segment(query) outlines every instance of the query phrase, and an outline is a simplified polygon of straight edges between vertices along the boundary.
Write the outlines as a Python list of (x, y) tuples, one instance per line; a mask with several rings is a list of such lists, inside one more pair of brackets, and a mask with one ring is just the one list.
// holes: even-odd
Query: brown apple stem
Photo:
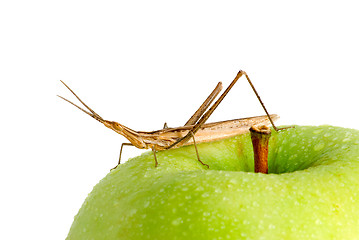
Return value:
[(263, 173), (267, 174), (268, 172), (268, 144), (271, 134), (271, 129), (264, 125), (260, 125), (262, 126), (252, 126), (250, 129), (253, 148), (254, 154), (254, 162), (255, 172), (258, 173)]

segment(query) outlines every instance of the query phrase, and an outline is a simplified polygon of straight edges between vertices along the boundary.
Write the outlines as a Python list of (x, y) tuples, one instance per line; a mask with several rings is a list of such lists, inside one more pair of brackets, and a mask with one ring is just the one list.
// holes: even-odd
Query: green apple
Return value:
[(67, 238), (69, 240), (85, 240), (150, 239), (154, 240), (191, 239), (197, 240), (222, 239), (302, 239), (359, 239), (359, 131), (355, 130), (329, 126), (298, 126), (278, 133), (273, 132), (269, 145), (269, 174), (254, 173), (252, 146), (249, 133), (215, 142), (198, 144), (198, 150), (202, 161), (210, 166), (209, 170), (197, 161), (194, 146), (189, 146), (156, 153), (159, 164), (155, 169), (152, 152), (147, 152), (119, 166), (96, 185), (83, 204), (75, 218)]

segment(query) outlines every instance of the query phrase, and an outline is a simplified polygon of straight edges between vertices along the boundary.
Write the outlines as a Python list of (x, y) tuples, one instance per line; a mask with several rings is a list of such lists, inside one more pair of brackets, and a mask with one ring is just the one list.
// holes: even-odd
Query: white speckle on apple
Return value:
[(268, 228), (271, 229), (275, 229), (277, 227), (273, 224), (269, 224)]
[(147, 208), (150, 204), (150, 202), (149, 201), (145, 201), (144, 206), (144, 208)]
[(204, 187), (200, 186), (199, 186), (194, 190), (197, 191), (204, 191)]
[(172, 225), (176, 226), (180, 225), (183, 221), (181, 217), (174, 219), (171, 223)]
[(234, 178), (230, 179), (229, 182), (233, 184), (237, 184), (238, 183), (236, 179)]
[(322, 136), (326, 137), (326, 138), (331, 136), (331, 134), (330, 133), (326, 133)]
[[(296, 154), (294, 154), (290, 156), (289, 159), (289, 160), (293, 160), (297, 158), (299, 156)], [(295, 164), (296, 164), (296, 163), (295, 162)]]
[(215, 193), (222, 193), (222, 190), (220, 188), (216, 188), (215, 191)]
[(212, 214), (209, 212), (203, 212), (203, 216), (210, 216)]
[(229, 198), (225, 196), (221, 199), (224, 201), (228, 201), (229, 199)]
[(325, 145), (325, 144), (321, 142), (322, 143), (319, 143), (314, 146), (314, 150), (316, 151), (320, 151), (320, 150), (324, 149)]
[(240, 234), (241, 237), (246, 238), (247, 236), (247, 234), (243, 232)]
[(249, 221), (245, 219), (244, 221), (243, 219), (243, 224), (245, 225), (249, 225), (251, 223)]
[(297, 146), (297, 144), (295, 143), (291, 143), (290, 146), (290, 148), (293, 148)]
[(129, 216), (133, 216), (134, 215), (137, 213), (137, 209), (134, 208), (129, 211)]
[(316, 225), (318, 225), (322, 224), (322, 221), (319, 219), (318, 218), (315, 222)]
[(203, 198), (207, 198), (211, 195), (210, 194), (206, 192), (201, 195)]
[(312, 132), (315, 134), (318, 134), (322, 132), (324, 130), (322, 129), (318, 129)]

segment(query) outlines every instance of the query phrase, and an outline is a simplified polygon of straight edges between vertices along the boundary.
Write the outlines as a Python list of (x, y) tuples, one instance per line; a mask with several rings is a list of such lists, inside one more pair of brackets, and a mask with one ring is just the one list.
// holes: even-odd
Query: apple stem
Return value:
[(254, 162), (255, 172), (258, 173), (262, 173), (267, 174), (268, 172), (268, 145), (269, 139), (271, 135), (271, 129), (264, 125), (260, 125), (262, 126), (252, 126), (250, 129), (253, 148), (254, 154)]

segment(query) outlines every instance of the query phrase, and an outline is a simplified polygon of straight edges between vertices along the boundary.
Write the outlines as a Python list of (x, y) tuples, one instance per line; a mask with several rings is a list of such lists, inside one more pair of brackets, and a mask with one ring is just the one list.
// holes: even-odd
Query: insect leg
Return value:
[(243, 71), (239, 71), (235, 78), (227, 88), (217, 100), (211, 107), (211, 108), (204, 113), (200, 119), (193, 127), (184, 137), (180, 138), (174, 143), (167, 148), (168, 149), (169, 149), (175, 146), (180, 143), (184, 144), (185, 143), (191, 138), (191, 134), (196, 134), (196, 133), (200, 128), (208, 119), (218, 106), (231, 89), (238, 80), (243, 74)]
[(131, 143), (122, 143), (121, 145), (119, 157), (118, 166), (121, 162), (121, 158), (122, 154), (123, 146), (135, 146)]
[[(207, 98), (197, 110), (191, 117), (184, 125), (184, 126), (193, 125), (198, 121), (203, 114), (208, 108), (222, 89), (222, 84), (220, 81), (215, 88)], [(163, 128), (164, 129), (168, 128), (167, 122), (165, 122)]]
[(114, 167), (110, 170), (112, 170), (116, 168), (117, 166), (121, 164), (121, 158), (122, 154), (123, 146), (135, 146), (131, 143), (122, 143), (121, 146), (120, 151), (118, 164)]
[(192, 116), (185, 124), (184, 126), (193, 125), (196, 123), (205, 112), (216, 97), (222, 89), (222, 84), (220, 81), (212, 92), (202, 104), (198, 109)]
[[(212, 92), (197, 110), (185, 124), (184, 126), (193, 125), (198, 121), (203, 114), (208, 108), (222, 89), (222, 84), (220, 81)], [(168, 128), (168, 126), (166, 122), (165, 121), (163, 128), (164, 129)]]
[(152, 150), (152, 151), (154, 155), (155, 165), (156, 168), (158, 165), (158, 163), (156, 155), (156, 151), (153, 147)]
[(194, 134), (191, 132), (191, 133), (193, 140), (194, 145), (197, 157), (197, 159), (200, 163), (208, 168), (209, 168), (209, 165), (206, 164), (201, 161), (199, 155), (196, 143)]
[(245, 71), (241, 71), (246, 78), (251, 87), (260, 103), (273, 127), (277, 132), (281, 130), (287, 129), (292, 127), (277, 128), (274, 123), (264, 104), (255, 88), (246, 72)]

